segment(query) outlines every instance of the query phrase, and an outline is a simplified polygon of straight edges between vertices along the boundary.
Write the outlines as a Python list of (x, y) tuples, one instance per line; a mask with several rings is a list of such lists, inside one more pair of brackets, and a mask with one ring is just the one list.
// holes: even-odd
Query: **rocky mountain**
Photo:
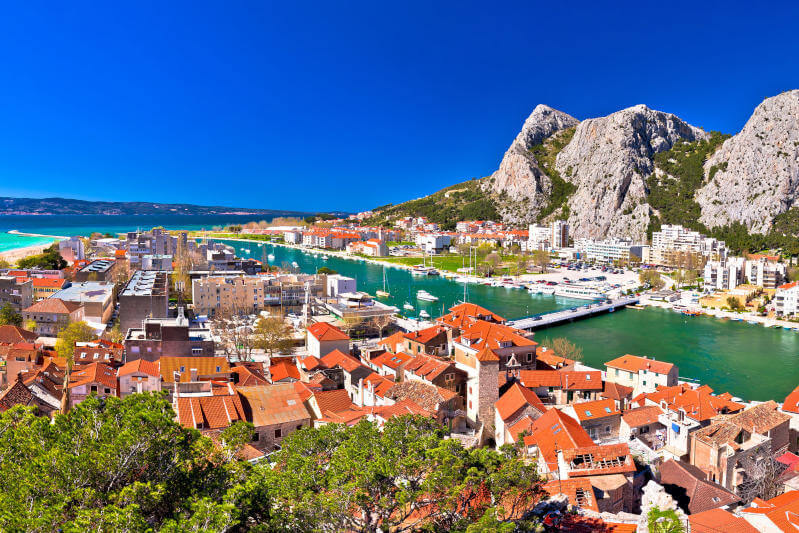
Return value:
[[(679, 223), (705, 232), (717, 229), (720, 234), (741, 233), (732, 223), (742, 223), (750, 233), (794, 235), (799, 231), (799, 207), (792, 209), (799, 193), (799, 89), (766, 99), (757, 108), (741, 132), (732, 137), (693, 126), (674, 115), (638, 105), (605, 116), (582, 121), (544, 105), (537, 105), (504, 155), (497, 170), (469, 190), (468, 200), (483, 213), (496, 212), (505, 222), (520, 226), (530, 223), (568, 219), (574, 237), (620, 237), (641, 240), (663, 223)], [(447, 190), (391, 208), (390, 216), (447, 212), (446, 224), (451, 227), (461, 211), (448, 210), (443, 200), (453, 194)]]
[(701, 208), (701, 222), (709, 227), (721, 226), (736, 222), (744, 223), (752, 232), (766, 233), (770, 228), (775, 215), (785, 212), (793, 206), (799, 195), (799, 90), (792, 90), (765, 100), (756, 108), (740, 133), (729, 139), (708, 159), (704, 166), (706, 179), (705, 185), (697, 191), (695, 197)]

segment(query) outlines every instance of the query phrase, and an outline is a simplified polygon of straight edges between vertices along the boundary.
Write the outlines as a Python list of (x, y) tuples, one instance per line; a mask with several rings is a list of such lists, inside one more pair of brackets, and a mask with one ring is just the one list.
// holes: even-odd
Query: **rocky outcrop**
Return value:
[(705, 185), (694, 195), (702, 210), (701, 221), (708, 227), (722, 226), (735, 222), (742, 222), (753, 232), (766, 233), (769, 229), (774, 216), (787, 210), (795, 203), (799, 194), (799, 90), (793, 90), (764, 100), (756, 109), (740, 133), (729, 139), (705, 163)]
[(530, 151), (532, 147), (541, 143), (556, 132), (575, 126), (579, 121), (573, 117), (544, 105), (538, 105), (524, 123), (522, 129), (505, 154), (498, 169), (484, 183), (484, 189), (499, 199), (499, 211), (505, 221), (516, 224), (533, 221), (543, 205), (549, 197), (552, 185), (550, 179), (540, 168), (538, 162)]
[(656, 153), (668, 150), (680, 139), (691, 141), (708, 136), (704, 131), (688, 124), (674, 115), (650, 109), (642, 104), (599, 118), (586, 120), (580, 123), (570, 143), (561, 150), (556, 159), (556, 168), (562, 177), (578, 187), (569, 200), (571, 233), (576, 237), (598, 237), (613, 236), (643, 240), (649, 221), (649, 207), (646, 203), (646, 177), (654, 171), (653, 157)]

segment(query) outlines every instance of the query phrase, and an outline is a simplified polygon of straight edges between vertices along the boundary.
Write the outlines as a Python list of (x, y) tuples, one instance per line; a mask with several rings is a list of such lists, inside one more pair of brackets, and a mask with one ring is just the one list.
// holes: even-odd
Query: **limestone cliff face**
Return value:
[(576, 191), (569, 199), (569, 221), (573, 236), (599, 238), (609, 236), (644, 239), (651, 209), (646, 202), (645, 178), (654, 171), (653, 154), (670, 149), (677, 140), (684, 139), (691, 141), (708, 137), (704, 131), (688, 124), (674, 115), (649, 109), (642, 104), (600, 118), (585, 120), (579, 124), (570, 143), (563, 148), (556, 158), (556, 168), (562, 177), (576, 186)]
[(774, 216), (787, 210), (794, 205), (799, 195), (799, 90), (792, 90), (764, 100), (756, 109), (740, 133), (727, 140), (705, 163), (705, 185), (697, 191), (695, 198), (701, 207), (702, 214), (700, 220), (708, 227), (726, 225), (736, 221), (744, 223), (752, 232), (764, 233), (768, 231)]
[(534, 221), (542, 205), (546, 203), (551, 191), (551, 180), (540, 168), (534, 156), (530, 153), (530, 148), (541, 143), (556, 132), (577, 125), (579, 121), (573, 117), (544, 105), (538, 105), (527, 119), (520, 132), (504, 155), (499, 167), (483, 184), (484, 190), (499, 198), (498, 207), (504, 221), (516, 224)]

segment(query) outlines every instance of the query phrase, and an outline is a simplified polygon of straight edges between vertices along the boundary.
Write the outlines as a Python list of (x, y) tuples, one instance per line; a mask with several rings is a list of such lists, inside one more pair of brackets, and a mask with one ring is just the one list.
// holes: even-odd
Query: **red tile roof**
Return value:
[(318, 340), (321, 341), (330, 341), (349, 340), (349, 336), (339, 329), (329, 323), (323, 322), (317, 322), (308, 327), (308, 332)]
[(530, 406), (542, 413), (546, 412), (546, 408), (536, 394), (529, 389), (524, 387), (518, 383), (514, 383), (495, 403), (495, 407), (502, 420), (506, 421), (523, 408)]
[(728, 511), (720, 508), (717, 508), (693, 514), (688, 517), (692, 533), (758, 533), (758, 530), (743, 518), (735, 515)]
[(159, 362), (152, 362), (142, 359), (138, 359), (126, 363), (118, 369), (118, 376), (121, 377), (129, 374), (140, 373), (149, 375), (155, 377), (160, 377)]
[(622, 418), (629, 427), (639, 427), (655, 423), (658, 421), (658, 416), (664, 413), (658, 406), (649, 405), (628, 410), (622, 414)]
[(563, 450), (563, 458), (569, 468), (569, 477), (576, 477), (600, 475), (633, 473), (637, 470), (627, 443), (606, 445), (594, 445), (568, 449)]
[(790, 393), (789, 393), (784, 402), (782, 408), (783, 411), (799, 414), (799, 386), (798, 386)]
[(607, 417), (620, 415), (621, 412), (616, 407), (615, 400), (605, 399), (571, 404), (579, 421), (584, 422), (584, 421), (595, 420)]
[(673, 369), (674, 365), (669, 363), (643, 357), (627, 354), (605, 363), (608, 368), (616, 368), (632, 372), (638, 372), (642, 370), (647, 370), (654, 373), (661, 374), (667, 374)]
[(271, 379), (273, 383), (282, 381), (288, 379), (292, 379), (296, 381), (300, 380), (300, 375), (299, 370), (296, 365), (288, 361), (280, 361), (280, 362), (272, 364), (269, 368)]
[(525, 437), (524, 442), (526, 446), (537, 446), (550, 471), (557, 468), (557, 455), (556, 450), (562, 450), (595, 445), (588, 434), (576, 420), (556, 409), (550, 409), (534, 423), (531, 435)]

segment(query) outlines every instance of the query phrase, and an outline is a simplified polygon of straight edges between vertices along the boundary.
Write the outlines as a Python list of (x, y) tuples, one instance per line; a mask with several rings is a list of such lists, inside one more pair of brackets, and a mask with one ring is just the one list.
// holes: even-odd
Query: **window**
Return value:
[(274, 434), (275, 438), (281, 438), (282, 436), (282, 432), (280, 428), (276, 429), (275, 428)]

